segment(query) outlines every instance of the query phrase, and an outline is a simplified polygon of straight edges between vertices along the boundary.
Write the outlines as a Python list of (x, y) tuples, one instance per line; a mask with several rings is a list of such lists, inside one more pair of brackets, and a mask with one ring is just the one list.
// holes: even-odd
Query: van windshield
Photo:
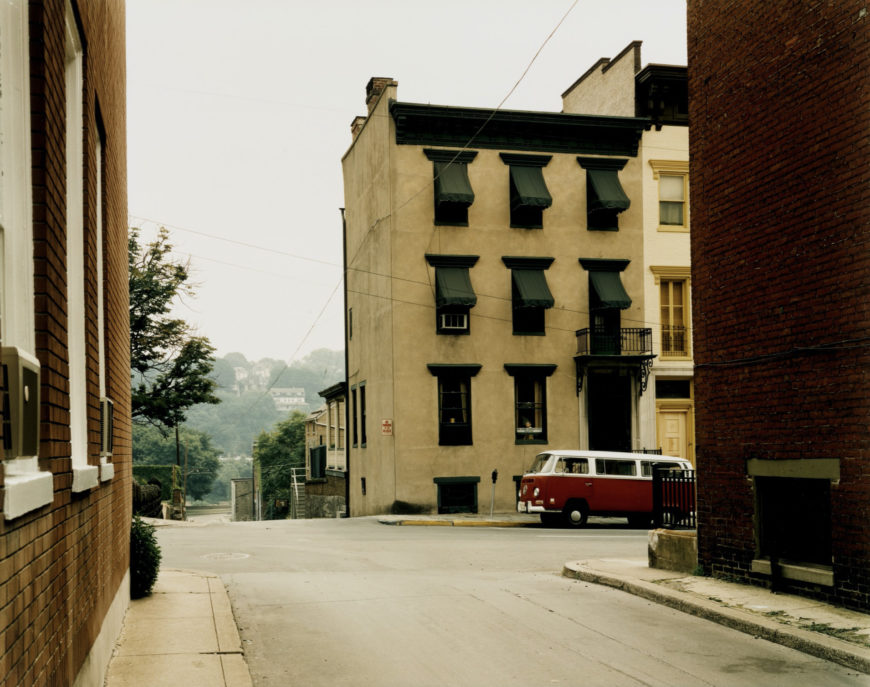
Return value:
[(535, 459), (528, 471), (528, 473), (540, 473), (544, 468), (550, 457), (548, 454), (539, 454)]

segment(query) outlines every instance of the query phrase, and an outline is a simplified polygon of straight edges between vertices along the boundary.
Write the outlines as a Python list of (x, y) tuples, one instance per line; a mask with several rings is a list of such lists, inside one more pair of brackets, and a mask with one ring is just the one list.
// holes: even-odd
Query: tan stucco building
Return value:
[(516, 481), (539, 451), (556, 447), (637, 450), (655, 446), (654, 422), (644, 418), (655, 344), (645, 292), (653, 277), (645, 258), (646, 181), (654, 173), (639, 147), (652, 122), (647, 116), (504, 111), (411, 104), (397, 101), (397, 83), (390, 79), (372, 78), (367, 87), (368, 116), (354, 120), (352, 145), (344, 157), (348, 384), (349, 402), (348, 451), (350, 514), (471, 511), (489, 509), (492, 471), (498, 471), (493, 508), (503, 512), (515, 509)]

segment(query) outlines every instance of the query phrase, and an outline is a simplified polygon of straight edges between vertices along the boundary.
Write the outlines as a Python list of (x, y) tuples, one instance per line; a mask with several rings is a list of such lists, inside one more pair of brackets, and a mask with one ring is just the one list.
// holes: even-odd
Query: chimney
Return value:
[(352, 120), (351, 126), (352, 140), (355, 140), (368, 118), (364, 116), (357, 116)]
[(376, 103), (386, 87), (399, 85), (396, 81), (389, 77), (372, 77), (369, 81), (366, 87), (366, 103), (370, 115)]

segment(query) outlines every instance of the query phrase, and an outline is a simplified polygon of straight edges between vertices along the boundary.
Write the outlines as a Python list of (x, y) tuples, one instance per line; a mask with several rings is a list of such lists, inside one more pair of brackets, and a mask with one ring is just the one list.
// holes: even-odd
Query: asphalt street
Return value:
[(623, 521), (598, 520), (579, 531), (538, 528), (395, 528), (366, 518), (345, 520), (276, 521), (253, 523), (202, 522), (158, 531), (165, 566), (217, 573), (228, 588), (254, 685), (371, 685), (375, 686), (482, 685), (721, 685), (726, 686), (870, 685), (868, 676), (652, 603), (619, 591), (561, 577), (561, 569), (567, 559), (641, 557), (646, 552), (646, 531), (626, 529)]

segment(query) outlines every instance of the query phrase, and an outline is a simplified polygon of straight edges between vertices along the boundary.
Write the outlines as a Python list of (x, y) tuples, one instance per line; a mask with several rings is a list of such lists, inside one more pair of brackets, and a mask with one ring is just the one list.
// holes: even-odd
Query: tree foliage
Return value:
[[(220, 468), (219, 452), (212, 444), (209, 436), (201, 432), (182, 426), (179, 430), (180, 464), (183, 472), (186, 458), (187, 468), (186, 488), (188, 497), (193, 500), (199, 500), (209, 493)], [(176, 465), (176, 445), (174, 436), (166, 436), (153, 426), (133, 424), (133, 463), (141, 465)]]
[(275, 499), (290, 499), (292, 490), (292, 468), (300, 468), (305, 466), (305, 414), (295, 410), (289, 418), (278, 423), (272, 432), (263, 432), (258, 436), (255, 452), (255, 470), (259, 470), (262, 497), (264, 506), (264, 517), (268, 519), (272, 518)]
[(215, 350), (206, 337), (198, 336), (187, 322), (170, 316), (171, 307), (177, 298), (195, 294), (190, 281), (189, 264), (172, 259), (168, 230), (161, 228), (156, 239), (146, 245), (140, 244), (140, 229), (132, 228), (129, 235), (128, 252), (129, 267), (132, 415), (135, 421), (149, 423), (164, 430), (184, 422), (187, 410), (194, 405), (204, 403), (218, 403), (220, 399), (214, 394), (215, 382), (211, 377)]

